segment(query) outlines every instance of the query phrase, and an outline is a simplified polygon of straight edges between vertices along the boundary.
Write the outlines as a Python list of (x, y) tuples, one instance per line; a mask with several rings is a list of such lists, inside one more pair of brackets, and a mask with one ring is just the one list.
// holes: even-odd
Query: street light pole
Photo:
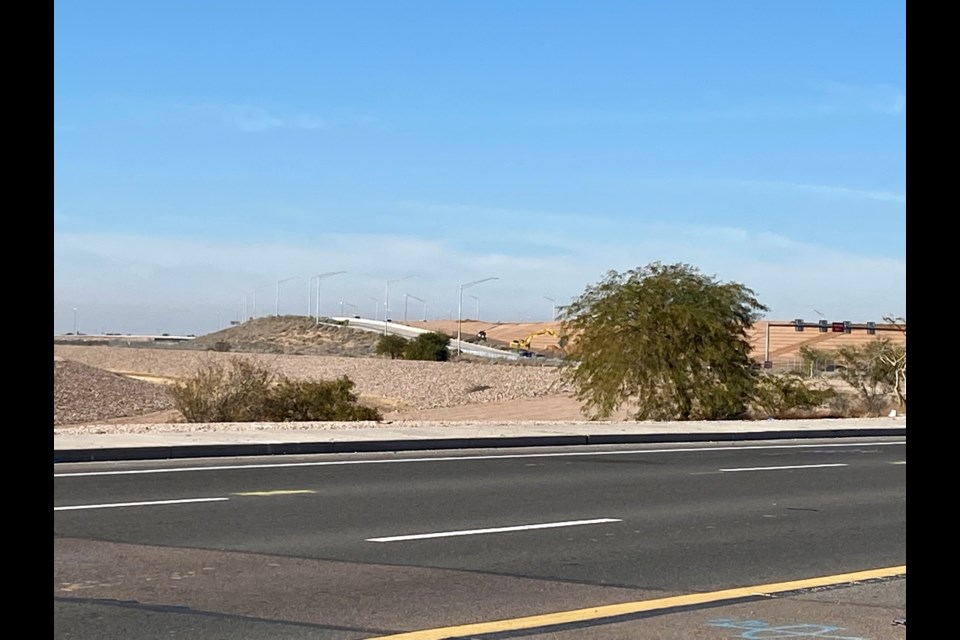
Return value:
[(458, 310), (457, 353), (458, 357), (461, 353), (462, 321), (462, 295), (464, 289), (478, 284), (492, 280), (497, 280), (499, 277), (489, 277), (483, 279), (474, 281), (459, 285), (458, 298)]
[(371, 296), (368, 295), (367, 297), (375, 302), (375, 311), (374, 318), (372, 319), (377, 320), (379, 317), (379, 299), (375, 297)]
[(77, 335), (77, 311), (78, 311), (76, 307), (73, 307), (73, 335)]
[(389, 307), (389, 287), (391, 283), (395, 283), (415, 277), (414, 275), (409, 275), (404, 277), (390, 280), (387, 280), (385, 286), (384, 318), (384, 335), (387, 335), (388, 329), (387, 315)]
[(478, 296), (470, 295), (469, 297), (474, 299), (476, 303), (475, 318), (475, 320), (479, 320), (479, 300), (480, 300)]
[(275, 316), (279, 317), (280, 283), (281, 284), (284, 282), (292, 280), (297, 278), (299, 276), (293, 276), (288, 278), (277, 280), (276, 287), (276, 311)]
[(551, 321), (555, 321), (556, 319), (556, 303), (555, 299), (545, 296), (543, 296), (544, 298), (552, 303), (552, 308)]
[(419, 298), (408, 293), (405, 293), (404, 306), (404, 323), (408, 322), (407, 321), (407, 307), (408, 299), (411, 298), (420, 302), (424, 304), (424, 321), (426, 320), (425, 316), (426, 314), (425, 309), (425, 305), (426, 305), (425, 301)]
[[(316, 291), (316, 316), (315, 314), (316, 323), (319, 324), (320, 311), (321, 305), (321, 288), (320, 281), (324, 278), (345, 273), (347, 271), (339, 271), (335, 272), (329, 272), (312, 276), (311, 283), (314, 278), (317, 280)], [(309, 313), (309, 307), (308, 309), (308, 315)], [(341, 314), (342, 316), (342, 309)]]

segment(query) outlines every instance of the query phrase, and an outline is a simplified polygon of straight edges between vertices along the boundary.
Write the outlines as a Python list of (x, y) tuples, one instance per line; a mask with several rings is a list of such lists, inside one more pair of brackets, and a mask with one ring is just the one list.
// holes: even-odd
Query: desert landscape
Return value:
[[(380, 335), (331, 323), (318, 325), (308, 317), (287, 316), (259, 318), (175, 345), (125, 342), (122, 336), (79, 343), (77, 338), (54, 340), (54, 430), (93, 430), (182, 429), (186, 426), (164, 386), (196, 371), (203, 362), (224, 362), (237, 357), (252, 359), (291, 379), (328, 380), (347, 375), (353, 382), (362, 403), (379, 408), (386, 422), (481, 422), (576, 421), (588, 419), (562, 378), (557, 356), (561, 351), (556, 335), (538, 335), (530, 341), (530, 350), (541, 356), (509, 362), (468, 357), (446, 362), (394, 360), (374, 353)], [(492, 323), (465, 319), (460, 327), (464, 340), (476, 340), (478, 332), (485, 331), (488, 345), (504, 345), (547, 329), (559, 333), (558, 323)], [(859, 342), (872, 337), (864, 334), (798, 333), (781, 323), (772, 341), (778, 354), (796, 352), (800, 345), (842, 340)], [(457, 336), (456, 321), (409, 322), (410, 325)], [(760, 355), (770, 329), (760, 324), (749, 338)], [(625, 411), (610, 417), (612, 422), (630, 419)], [(288, 424), (276, 428), (294, 428)]]
[[(194, 372), (201, 363), (241, 357), (252, 359), (292, 379), (331, 379), (345, 375), (355, 382), (362, 403), (379, 408), (386, 422), (413, 421), (559, 421), (582, 420), (587, 417), (560, 378), (560, 367), (535, 361), (519, 363), (472, 360), (429, 362), (398, 360), (374, 356), (378, 334), (346, 329), (315, 328), (308, 319), (263, 318), (202, 337), (176, 348), (65, 344), (54, 344), (54, 426), (57, 431), (95, 429), (125, 430), (175, 428), (182, 421), (163, 385)], [(465, 321), (462, 328), (464, 338), (486, 329), (491, 340), (507, 342), (540, 330), (543, 326), (530, 324), (502, 325)], [(456, 322), (417, 323), (431, 330), (456, 334)], [(543, 335), (543, 349), (557, 338)], [(229, 343), (230, 352), (216, 351)]]

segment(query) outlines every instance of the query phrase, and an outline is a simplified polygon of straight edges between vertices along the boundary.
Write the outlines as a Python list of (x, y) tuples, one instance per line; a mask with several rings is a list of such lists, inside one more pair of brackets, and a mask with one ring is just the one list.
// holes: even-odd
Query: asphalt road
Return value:
[[(414, 339), (424, 333), (428, 334), (429, 330), (402, 324), (365, 319), (336, 317), (334, 321), (345, 321), (353, 328), (376, 333), (388, 333), (398, 335), (408, 339)], [(461, 352), (471, 355), (509, 360), (520, 360), (519, 354), (488, 346), (466, 342), (466, 334), (464, 340), (460, 345)], [(450, 346), (451, 350), (456, 351), (458, 341), (455, 336), (451, 341)]]
[[(900, 438), (863, 441), (624, 447), (547, 451), (460, 452), (454, 455), (371, 455), (195, 462), (64, 465), (55, 466), (55, 636), (120, 638), (137, 628), (139, 637), (289, 637), (356, 638), (629, 602), (667, 600), (672, 597), (906, 565), (906, 442)], [(693, 617), (682, 607), (667, 616), (607, 620), (610, 624), (590, 626), (590, 635), (559, 635), (555, 637), (739, 637), (728, 627), (706, 624), (723, 618), (717, 611)], [(889, 631), (889, 613), (906, 599), (894, 584), (880, 582), (863, 602), (886, 602), (883, 628)], [(870, 627), (877, 619), (849, 611), (838, 616)], [(651, 635), (619, 625), (642, 625)], [(562, 625), (549, 633), (575, 633)]]

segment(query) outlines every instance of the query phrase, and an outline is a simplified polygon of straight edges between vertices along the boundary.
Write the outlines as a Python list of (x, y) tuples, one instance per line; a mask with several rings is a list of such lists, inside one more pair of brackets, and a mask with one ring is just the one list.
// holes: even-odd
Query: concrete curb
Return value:
[(54, 450), (54, 463), (150, 460), (223, 457), (383, 452), (497, 448), (548, 447), (624, 444), (745, 441), (760, 440), (906, 436), (906, 427), (888, 428), (851, 428), (804, 430), (778, 430), (745, 432), (681, 433), (586, 435), (506, 436), (465, 438), (461, 437), (370, 441), (321, 441), (274, 443), (249, 443), (72, 449)]

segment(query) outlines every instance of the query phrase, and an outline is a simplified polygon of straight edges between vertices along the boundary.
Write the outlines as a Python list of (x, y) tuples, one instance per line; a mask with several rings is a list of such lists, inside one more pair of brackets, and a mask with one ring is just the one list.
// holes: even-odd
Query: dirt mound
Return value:
[(180, 346), (188, 349), (197, 350), (304, 355), (328, 355), (362, 357), (374, 356), (379, 334), (350, 328), (321, 320), (319, 326), (313, 318), (302, 316), (282, 316), (257, 318), (229, 328), (199, 337)]
[(163, 386), (140, 380), (133, 379), (70, 360), (54, 357), (54, 426), (114, 419), (173, 409), (173, 400)]

